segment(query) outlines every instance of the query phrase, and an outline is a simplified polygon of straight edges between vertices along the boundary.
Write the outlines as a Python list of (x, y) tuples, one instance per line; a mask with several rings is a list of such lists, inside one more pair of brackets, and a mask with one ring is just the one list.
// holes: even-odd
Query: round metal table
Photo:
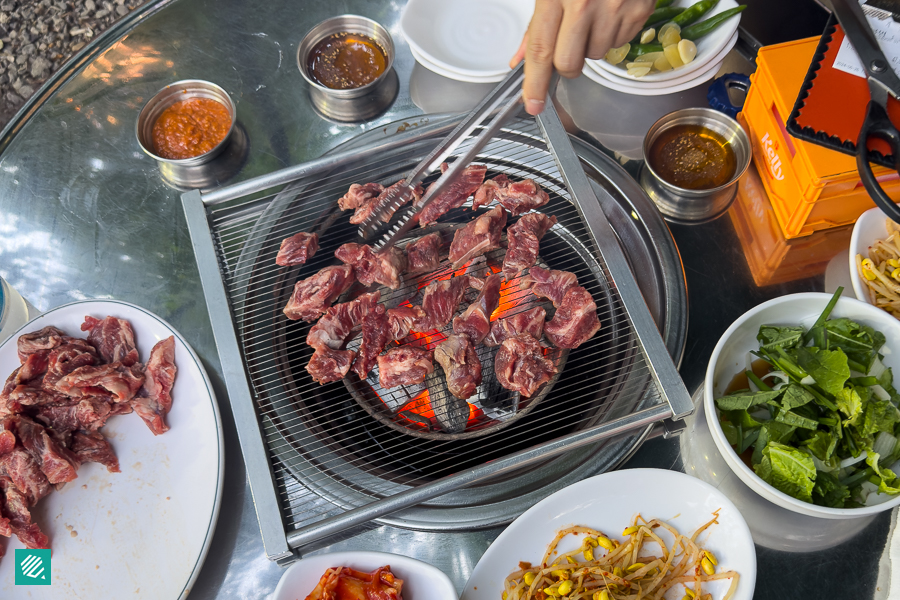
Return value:
[[(0, 274), (40, 310), (82, 298), (114, 298), (140, 304), (172, 323), (198, 351), (212, 378), (222, 407), (227, 453), (223, 503), (213, 543), (191, 598), (262, 598), (270, 594), (284, 570), (266, 559), (222, 377), (222, 372), (180, 202), (180, 191), (164, 182), (154, 161), (140, 151), (133, 131), (139, 109), (156, 90), (175, 80), (197, 78), (215, 81), (231, 93), (250, 143), (246, 161), (231, 183), (312, 159), (354, 135), (427, 112), (459, 112), (472, 106), (491, 86), (450, 81), (417, 66), (397, 26), (403, 3), (349, 0), (343, 3), (223, 0), (162, 0), (145, 6), (96, 39), (39, 90), (0, 136)], [(394, 34), (399, 95), (385, 114), (364, 124), (339, 124), (316, 115), (295, 62), (296, 45), (310, 26), (339, 12), (362, 14), (383, 23)], [(720, 334), (745, 310), (769, 298), (797, 291), (823, 290), (824, 276), (802, 273), (791, 283), (759, 288), (754, 284), (730, 220), (725, 217), (701, 226), (670, 226), (684, 263), (690, 301), (687, 346), (680, 373), (691, 392), (701, 384), (709, 356)], [(843, 532), (840, 544), (824, 550), (787, 552), (759, 545), (756, 598), (885, 598), (895, 593), (900, 551), (896, 510), (859, 524), (860, 531)], [(704, 87), (659, 99), (628, 97), (605, 90), (583, 78), (563, 83), (557, 97), (564, 123), (584, 139), (607, 147), (635, 176), (634, 142), (662, 112), (705, 103)], [(433, 534), (382, 526), (319, 551), (358, 549), (390, 551), (422, 559), (444, 570), (461, 590), (482, 553), (503, 528), (471, 532)], [(684, 440), (650, 439), (624, 467), (655, 467), (697, 472), (697, 464), (684, 461)], [(753, 66), (734, 55), (725, 66), (746, 72)]]

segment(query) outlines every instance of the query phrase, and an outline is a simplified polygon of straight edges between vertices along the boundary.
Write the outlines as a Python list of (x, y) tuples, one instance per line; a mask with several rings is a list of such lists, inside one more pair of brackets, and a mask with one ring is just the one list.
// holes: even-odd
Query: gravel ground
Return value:
[(0, 0), (0, 129), (2, 129), (27, 99), (62, 65), (74, 54), (119, 19), (148, 0)]

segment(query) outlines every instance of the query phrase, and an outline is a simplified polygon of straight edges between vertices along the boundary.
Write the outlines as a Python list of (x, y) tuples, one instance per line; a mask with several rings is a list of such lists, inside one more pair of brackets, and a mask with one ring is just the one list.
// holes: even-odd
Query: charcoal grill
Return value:
[[(182, 196), (250, 480), (267, 554), (273, 560), (285, 561), (372, 521), (425, 530), (473, 529), (508, 522), (538, 500), (573, 481), (614, 467), (638, 446), (649, 426), (679, 414), (664, 400), (618, 290), (592, 243), (592, 233), (579, 206), (575, 205), (552, 152), (534, 119), (517, 119), (502, 130), (480, 151), (477, 162), (488, 165), (488, 177), (503, 173), (514, 179), (533, 178), (552, 196), (544, 210), (559, 220), (542, 241), (539, 265), (574, 272), (594, 297), (603, 327), (594, 338), (577, 349), (552, 355), (561, 373), (529, 399), (499, 389), (490, 366), (495, 349), (479, 347), (486, 377), (477, 395), (462, 405), (449, 403), (441, 375), (420, 388), (384, 390), (377, 388), (377, 371), (364, 382), (351, 373), (344, 381), (318, 386), (304, 370), (312, 351), (304, 343), (309, 324), (288, 321), (281, 312), (295, 281), (337, 261), (332, 254), (339, 245), (356, 239), (356, 231), (335, 203), (351, 183), (373, 181), (389, 185), (404, 175), (456, 124), (455, 118), (444, 118), (392, 136), (372, 132), (315, 161), (205, 194), (195, 190)], [(670, 355), (680, 360), (686, 327), (684, 281), (674, 244), (656, 212), (631, 179), (609, 158), (574, 140), (584, 168), (629, 259)], [(416, 298), (427, 282), (466, 272), (480, 276), (500, 268), (504, 247), (455, 270), (445, 260), (438, 271), (406, 280), (400, 290), (382, 289), (382, 302), (391, 307)], [(320, 233), (320, 252), (305, 266), (286, 269), (274, 264), (280, 240), (301, 230)], [(517, 290), (518, 277), (504, 286), (503, 303), (495, 316), (508, 316), (535, 303), (532, 294)], [(469, 205), (447, 213), (439, 225), (448, 244), (451, 231), (474, 217)], [(435, 344), (449, 332), (450, 326), (426, 339), (408, 339), (402, 343)], [(440, 414), (452, 409), (465, 415)]]

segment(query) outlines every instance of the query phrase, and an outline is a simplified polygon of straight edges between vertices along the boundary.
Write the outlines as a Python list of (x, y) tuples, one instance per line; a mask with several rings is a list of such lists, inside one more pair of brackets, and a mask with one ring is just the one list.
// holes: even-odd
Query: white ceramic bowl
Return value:
[(506, 77), (506, 73), (484, 77), (478, 77), (454, 72), (437, 65), (421, 54), (415, 47), (411, 45), (410, 50), (416, 61), (422, 66), (432, 72), (447, 78), (458, 81), (470, 83), (494, 83), (502, 81)]
[(403, 580), (402, 595), (405, 600), (458, 600), (458, 595), (453, 584), (447, 575), (432, 565), (409, 557), (395, 554), (365, 551), (349, 551), (310, 556), (300, 560), (287, 569), (280, 580), (270, 600), (302, 600), (308, 596), (328, 568), (346, 566), (357, 570), (370, 572), (382, 566), (389, 565), (394, 576)]
[(864, 212), (858, 219), (852, 233), (849, 252), (850, 277), (854, 293), (859, 300), (872, 304), (872, 300), (870, 296), (868, 287), (860, 276), (856, 264), (856, 254), (862, 254), (863, 258), (868, 258), (868, 248), (877, 240), (886, 238), (888, 234), (886, 223), (888, 217), (877, 207)]
[[(742, 461), (726, 439), (719, 424), (714, 399), (721, 396), (735, 374), (745, 371), (747, 354), (759, 347), (756, 336), (761, 325), (801, 325), (808, 328), (814, 323), (831, 298), (831, 294), (819, 293), (802, 293), (779, 297), (751, 309), (734, 322), (721, 337), (712, 354), (705, 379), (704, 407), (709, 428), (718, 449), (730, 467), (746, 485), (768, 500), (784, 508), (809, 516), (833, 519), (856, 518), (874, 514), (900, 505), (900, 496), (888, 497), (882, 503), (860, 508), (840, 509), (819, 506), (796, 499), (778, 490), (762, 480)], [(870, 326), (885, 335), (888, 347), (900, 350), (900, 322), (885, 312), (870, 305), (850, 298), (840, 297), (830, 318), (845, 317)], [(900, 373), (900, 352), (895, 351), (884, 358), (885, 365)]]
[(661, 96), (681, 92), (701, 85), (713, 78), (722, 65), (718, 63), (711, 66), (709, 70), (704, 71), (688, 81), (675, 85), (659, 88), (629, 85), (612, 80), (601, 75), (587, 65), (584, 66), (582, 72), (587, 78), (604, 87), (621, 93), (640, 96)]
[(534, 0), (409, 0), (404, 9), (400, 22), (400, 29), (411, 47), (438, 67), (466, 76), (487, 77), (502, 75), (509, 71), (508, 63), (518, 49), (534, 10)]
[[(696, 41), (697, 55), (692, 62), (682, 67), (665, 72), (649, 74), (642, 77), (636, 77), (628, 75), (623, 63), (619, 65), (613, 65), (603, 60), (597, 62), (598, 66), (615, 75), (638, 81), (664, 81), (676, 78), (688, 73), (706, 68), (714, 59), (737, 31), (740, 20), (741, 14), (738, 14), (728, 20), (710, 33)], [(734, 0), (721, 0), (714, 8), (699, 20), (703, 21), (726, 10), (737, 7), (738, 3)], [(672, 5), (686, 7), (694, 4), (697, 0), (679, 0)], [(657, 32), (660, 26), (656, 26)]]
[(714, 67), (718, 68), (731, 50), (736, 44), (738, 37), (736, 32), (718, 54), (708, 63), (707, 67), (699, 71), (692, 71), (665, 81), (645, 81), (641, 78), (624, 77), (610, 72), (600, 67), (598, 61), (587, 59), (586, 64), (594, 70), (598, 75), (606, 80), (619, 84), (624, 87), (639, 89), (656, 89), (665, 90), (684, 83), (696, 80)]

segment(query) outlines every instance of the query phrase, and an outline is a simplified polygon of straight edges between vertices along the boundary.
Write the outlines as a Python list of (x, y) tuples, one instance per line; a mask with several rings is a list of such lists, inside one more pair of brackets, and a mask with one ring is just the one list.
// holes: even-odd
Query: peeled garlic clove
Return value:
[(654, 62), (650, 61), (643, 60), (644, 56), (640, 56), (641, 61), (626, 63), (626, 69), (641, 68), (645, 67), (652, 68)]
[(674, 23), (670, 22), (663, 25), (659, 31), (658, 40), (664, 47), (669, 45), (676, 44), (681, 40), (680, 32), (682, 28)]
[(684, 64), (679, 54), (677, 45), (671, 45), (664, 48), (664, 55), (667, 60), (672, 68), (677, 68), (683, 66)]
[(663, 52), (649, 52), (641, 55), (634, 59), (635, 62), (652, 63), (656, 60), (661, 56), (663, 56)]
[(656, 32), (655, 28), (650, 28), (642, 32), (640, 39), (640, 44), (647, 44), (653, 41), (656, 36)]
[(684, 64), (687, 64), (694, 60), (697, 54), (697, 46), (690, 40), (681, 40), (677, 45), (679, 55)]
[(646, 75), (650, 72), (650, 66), (644, 66), (642, 67), (635, 67), (627, 69), (627, 75), (635, 77), (642, 77)]
[(617, 48), (613, 48), (608, 51), (605, 57), (606, 61), (611, 64), (617, 65), (623, 61), (631, 48), (631, 43), (627, 43)]
[(661, 72), (667, 71), (672, 69), (672, 67), (664, 53), (659, 53), (659, 57), (653, 62), (655, 69)]

